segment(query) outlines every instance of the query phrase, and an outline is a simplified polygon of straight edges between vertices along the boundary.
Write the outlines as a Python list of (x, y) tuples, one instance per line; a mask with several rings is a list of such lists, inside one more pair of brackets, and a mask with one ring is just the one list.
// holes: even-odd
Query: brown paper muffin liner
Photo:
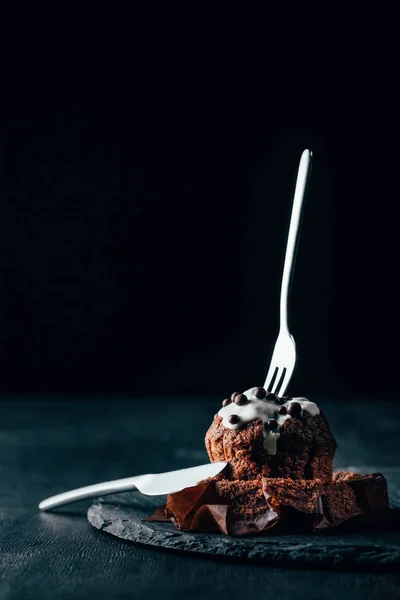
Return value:
[(279, 523), (284, 526), (292, 526), (300, 523), (311, 531), (319, 531), (335, 527), (355, 517), (389, 508), (387, 485), (384, 475), (380, 473), (365, 475), (347, 472), (339, 472), (333, 475), (332, 484), (324, 484), (319, 480), (300, 480), (271, 478), (249, 481), (235, 480), (231, 481), (218, 478), (203, 481), (194, 486), (168, 496), (166, 507), (159, 507), (152, 516), (146, 518), (147, 521), (170, 521), (179, 529), (185, 531), (219, 531), (227, 535), (238, 536), (263, 533), (268, 531)]

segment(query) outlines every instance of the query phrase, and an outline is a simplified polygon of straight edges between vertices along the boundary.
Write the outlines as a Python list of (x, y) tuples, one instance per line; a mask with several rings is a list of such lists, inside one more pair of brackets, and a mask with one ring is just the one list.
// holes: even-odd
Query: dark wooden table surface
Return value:
[[(104, 480), (195, 465), (207, 461), (202, 438), (221, 399), (96, 399), (3, 399), (0, 403), (0, 599), (95, 598), (124, 598), (128, 597), (174, 599), (267, 597), (320, 599), (325, 598), (395, 598), (400, 596), (400, 576), (394, 573), (342, 572), (284, 569), (170, 553), (122, 541), (92, 528), (86, 520), (87, 502), (73, 505), (58, 513), (40, 513), (36, 506), (42, 498), (64, 490)], [(328, 417), (339, 444), (336, 461), (336, 468), (360, 467), (387, 473), (391, 495), (398, 494), (394, 482), (399, 475), (400, 453), (399, 449), (400, 421), (398, 400), (363, 399), (334, 401), (318, 399)]]

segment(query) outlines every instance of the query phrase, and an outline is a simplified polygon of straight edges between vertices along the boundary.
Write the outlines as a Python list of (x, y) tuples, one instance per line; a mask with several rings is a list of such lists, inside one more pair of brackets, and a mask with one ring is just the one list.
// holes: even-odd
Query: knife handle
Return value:
[(134, 489), (140, 489), (145, 481), (152, 477), (151, 475), (140, 475), (142, 476), (130, 477), (91, 485), (64, 492), (48, 498), (40, 502), (39, 509), (44, 511), (75, 502), (88, 498), (133, 490)]

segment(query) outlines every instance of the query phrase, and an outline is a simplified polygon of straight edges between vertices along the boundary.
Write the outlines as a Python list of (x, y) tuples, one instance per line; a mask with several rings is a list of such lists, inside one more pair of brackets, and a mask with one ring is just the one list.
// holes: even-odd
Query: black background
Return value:
[[(355, 597), (395, 597), (397, 581), (383, 574), (330, 574), (327, 590), (317, 573), (294, 570), (289, 574), (242, 564), (228, 565), (137, 549), (94, 530), (87, 525), (85, 507), (74, 506), (68, 514), (38, 514), (37, 503), (49, 495), (97, 481), (186, 467), (205, 460), (202, 438), (219, 398), (264, 381), (278, 329), (279, 287), (297, 167), (302, 150), (308, 146), (315, 156), (304, 216), (291, 301), (292, 330), (298, 346), (298, 363), (288, 393), (308, 395), (323, 405), (339, 443), (335, 468), (374, 464), (388, 476), (391, 498), (396, 497), (397, 427), (393, 402), (382, 402), (380, 422), (374, 423), (375, 403), (385, 394), (397, 394), (399, 318), (398, 263), (399, 96), (397, 19), (384, 7), (326, 7), (296, 10), (285, 3), (280, 19), (268, 4), (268, 15), (218, 5), (149, 5), (149, 15), (139, 15), (143, 2), (125, 8), (95, 5), (86, 16), (83, 6), (19, 7), (14, 23), (6, 18), (0, 89), (0, 375), (2, 462), (1, 511), (4, 583), (10, 597), (86, 596), (113, 597), (133, 588), (140, 596), (169, 598), (238, 595), (263, 588), (287, 597), (330, 597), (339, 587)], [(182, 422), (179, 396), (212, 396), (213, 409), (199, 398)], [(116, 400), (117, 396), (148, 397), (144, 405)], [(343, 400), (357, 391), (363, 395), (346, 411)], [(164, 427), (154, 429), (154, 408)], [(165, 416), (159, 406), (166, 395)]]
[(225, 394), (263, 383), (277, 334), (280, 280), (297, 168), (302, 149), (311, 148), (315, 158), (305, 207), (291, 301), (291, 328), (298, 347), (298, 363), (290, 389), (293, 393), (392, 392), (397, 388), (398, 288), (398, 118), (391, 92), (374, 79), (342, 80), (320, 88), (317, 95), (305, 88), (295, 88), (281, 102), (276, 93), (277, 84), (258, 88), (239, 78), (226, 81), (217, 69), (188, 74), (184, 64), (152, 71), (147, 60), (144, 73), (121, 70), (127, 85), (117, 85), (118, 75), (104, 81), (96, 93), (78, 83), (66, 87), (61, 103), (30, 92), (11, 99), (3, 114), (1, 198), (0, 391), (7, 393)]

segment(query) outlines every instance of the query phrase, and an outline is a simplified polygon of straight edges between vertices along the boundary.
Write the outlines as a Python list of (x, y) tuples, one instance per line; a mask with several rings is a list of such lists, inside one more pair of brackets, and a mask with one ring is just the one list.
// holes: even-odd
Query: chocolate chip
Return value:
[(284, 397), (282, 398), (284, 402), (287, 402), (292, 400), (292, 397), (291, 397), (287, 395), (284, 395), (286, 396), (282, 396)]
[(287, 408), (284, 406), (280, 406), (278, 410), (277, 409), (278, 414), (282, 415), (286, 415), (287, 413)]
[(278, 397), (277, 396), (275, 400), (276, 404), (280, 405), (284, 404), (285, 400), (282, 398)]
[(291, 402), (287, 408), (287, 410), (290, 416), (295, 418), (300, 416), (301, 414), (302, 407), (301, 406), (298, 402)]
[(222, 407), (226, 407), (227, 406), (231, 403), (231, 399), (229, 398), (225, 398), (222, 403)]
[(267, 392), (266, 394), (266, 398), (269, 400), (275, 400), (276, 396), (276, 395), (270, 392)]
[(235, 424), (239, 423), (240, 419), (238, 415), (234, 414), (233, 414), (231, 415), (230, 415), (228, 420), (230, 424)]
[(231, 396), (231, 400), (232, 402), (234, 401), (236, 396), (240, 394), (239, 392), (233, 392)]
[(262, 387), (257, 387), (255, 391), (254, 390), (254, 394), (258, 399), (262, 399), (266, 398), (267, 392), (266, 394), (266, 390)]
[(241, 406), (247, 404), (248, 401), (247, 396), (246, 396), (243, 394), (239, 394), (235, 397), (234, 402), (239, 406)]
[(278, 422), (274, 419), (269, 419), (267, 423), (265, 423), (265, 428), (271, 430), (275, 430), (278, 426)]

